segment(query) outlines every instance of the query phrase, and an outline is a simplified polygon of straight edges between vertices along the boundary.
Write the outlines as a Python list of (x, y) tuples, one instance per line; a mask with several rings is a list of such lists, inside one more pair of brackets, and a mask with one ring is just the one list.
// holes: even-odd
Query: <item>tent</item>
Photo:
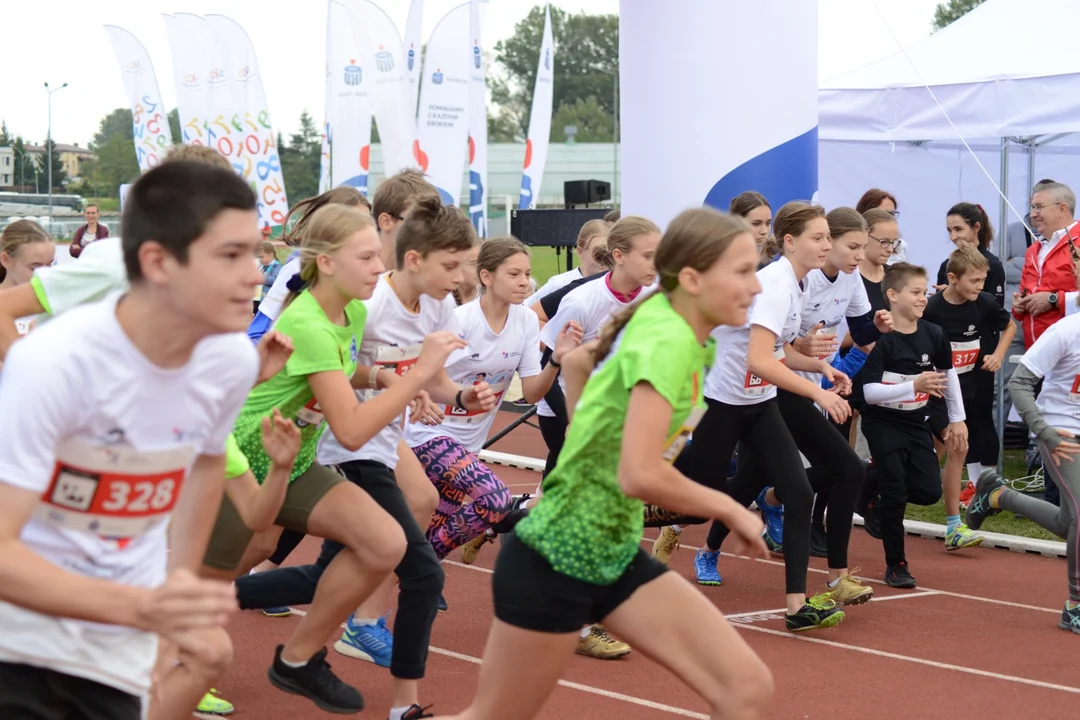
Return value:
[[(928, 266), (932, 273), (952, 249), (944, 229), (946, 209), (961, 200), (981, 203), (996, 226), (1017, 221), (959, 138), (967, 140), (981, 163), (1021, 214), (1025, 213), (1031, 185), (1046, 176), (1080, 189), (1080, 135), (1072, 135), (1080, 130), (1080, 55), (1073, 47), (1072, 29), (1080, 28), (1080, 3), (1075, 0), (989, 0), (962, 18), (907, 50), (856, 70), (820, 83), (819, 95), (819, 197), (825, 206), (854, 205), (865, 189), (882, 186), (898, 197), (902, 233), (909, 246), (909, 260)], [(929, 86), (955, 125), (951, 124), (925, 86)], [(882, 34), (881, 43), (895, 43), (890, 35)]]

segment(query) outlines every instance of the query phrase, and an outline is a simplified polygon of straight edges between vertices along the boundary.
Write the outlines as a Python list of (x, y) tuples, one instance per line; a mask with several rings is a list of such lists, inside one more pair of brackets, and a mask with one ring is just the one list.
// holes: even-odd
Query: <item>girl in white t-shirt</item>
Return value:
[(580, 264), (578, 268), (552, 276), (543, 286), (527, 299), (525, 304), (530, 307), (539, 302), (542, 298), (574, 281), (607, 269), (599, 263), (599, 258), (594, 257), (593, 249), (605, 243), (611, 228), (610, 224), (601, 219), (595, 219), (586, 222), (580, 229), (575, 248)]
[[(555, 364), (541, 370), (538, 317), (521, 304), (527, 295), (530, 263), (527, 247), (511, 237), (488, 240), (482, 245), (477, 259), (478, 277), (483, 288), (478, 301), (459, 306), (455, 312), (461, 333), (468, 345), (464, 354), (446, 368), (452, 381), (467, 386), (486, 381), (495, 395), (495, 406), (487, 411), (463, 411), (448, 405), (443, 410), (443, 422), (437, 426), (415, 423), (406, 424), (405, 439), (420, 460), (440, 495), (440, 503), (426, 534), (440, 560), (446, 557), (452, 550), (482, 536), (492, 526), (504, 519), (513, 508), (513, 497), (503, 482), (477, 457), (493, 422), (501, 399), (516, 372), (520, 376), (524, 398), (530, 403), (538, 401), (551, 387), (558, 373)], [(552, 357), (556, 362), (580, 342), (580, 330), (572, 324), (558, 335)]]
[[(1009, 388), (1013, 402), (1023, 421), (1035, 436), (1045, 471), (1061, 490), (1060, 507), (1013, 490), (1005, 485), (994, 469), (983, 469), (967, 511), (966, 523), (971, 529), (978, 530), (985, 518), (1004, 509), (1026, 517), (1066, 541), (1069, 596), (1059, 622), (1060, 628), (1080, 635), (1080, 530), (1077, 525), (1080, 511), (1080, 443), (1077, 439), (1080, 434), (1080, 315), (1073, 314), (1051, 325), (1024, 355), (1011, 378)], [(1036, 401), (1036, 388), (1041, 381), (1042, 386)]]
[[(0, 235), (0, 292), (29, 282), (35, 269), (55, 264), (55, 243), (45, 230), (38, 223), (27, 220), (18, 220), (7, 226)], [(16, 326), (20, 335), (24, 335), (31, 329), (34, 317), (27, 317), (16, 320)]]

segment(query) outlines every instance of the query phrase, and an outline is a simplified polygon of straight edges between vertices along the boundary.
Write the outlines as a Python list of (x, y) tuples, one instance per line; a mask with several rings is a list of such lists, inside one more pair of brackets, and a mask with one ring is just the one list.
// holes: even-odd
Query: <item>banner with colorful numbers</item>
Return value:
[(116, 26), (106, 25), (105, 29), (109, 37), (122, 72), (122, 76), (132, 114), (134, 141), (140, 171), (144, 172), (156, 166), (163, 159), (172, 143), (167, 117), (152, 64), (144, 46), (136, 37), (126, 30)]

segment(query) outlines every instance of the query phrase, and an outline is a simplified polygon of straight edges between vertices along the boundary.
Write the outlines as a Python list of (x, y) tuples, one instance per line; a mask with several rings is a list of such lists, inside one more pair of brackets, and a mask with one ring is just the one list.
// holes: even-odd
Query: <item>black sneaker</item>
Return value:
[(526, 493), (513, 499), (512, 507), (505, 517), (501, 520), (491, 525), (491, 530), (498, 535), (505, 534), (512, 532), (517, 523), (528, 515), (529, 509), (526, 507), (521, 507), (523, 503), (531, 498), (530, 494)]
[(443, 612), (448, 611), (448, 605), (442, 593), (440, 593), (437, 605), (438, 611)]
[(401, 720), (421, 720), (427, 718), (434, 718), (435, 716), (426, 712), (432, 706), (422, 707), (417, 704), (412, 704), (401, 717)]
[(305, 666), (297, 668), (290, 667), (281, 661), (282, 645), (277, 645), (273, 663), (267, 674), (271, 684), (283, 691), (308, 698), (321, 709), (327, 712), (338, 714), (353, 714), (361, 712), (365, 706), (364, 699), (358, 690), (340, 680), (331, 670), (331, 666), (326, 661), (327, 651), (325, 647), (312, 656)]
[(890, 586), (896, 588), (916, 588), (916, 581), (909, 571), (906, 561), (894, 566), (888, 566), (885, 575), (885, 583)]
[(820, 558), (828, 558), (827, 536), (825, 527), (823, 523), (813, 522), (811, 526), (811, 533), (810, 556)]
[(805, 603), (797, 613), (793, 614), (785, 613), (786, 628), (791, 632), (803, 632), (816, 629), (830, 628), (839, 624), (844, 619), (845, 614), (827, 592), (816, 596), (807, 598)]
[(1066, 605), (1059, 622), (1059, 628), (1070, 631), (1076, 634), (1080, 635), (1080, 607), (1071, 609)]
[(990, 503), (990, 493), (1005, 485), (995, 469), (989, 468), (982, 471), (976, 484), (975, 493), (970, 500), (966, 511), (965, 522), (970, 530), (979, 530), (986, 518), (1000, 513), (1001, 509), (993, 508)]

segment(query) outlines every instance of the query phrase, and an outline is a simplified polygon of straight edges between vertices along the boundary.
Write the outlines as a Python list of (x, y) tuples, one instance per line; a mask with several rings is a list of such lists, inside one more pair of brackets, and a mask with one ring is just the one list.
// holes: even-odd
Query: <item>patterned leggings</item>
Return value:
[(426, 534), (440, 560), (446, 557), (451, 551), (477, 537), (493, 524), (503, 519), (511, 511), (513, 499), (510, 492), (500, 479), (474, 455), (452, 438), (441, 436), (413, 448), (431, 481), (438, 489), (440, 501)]

